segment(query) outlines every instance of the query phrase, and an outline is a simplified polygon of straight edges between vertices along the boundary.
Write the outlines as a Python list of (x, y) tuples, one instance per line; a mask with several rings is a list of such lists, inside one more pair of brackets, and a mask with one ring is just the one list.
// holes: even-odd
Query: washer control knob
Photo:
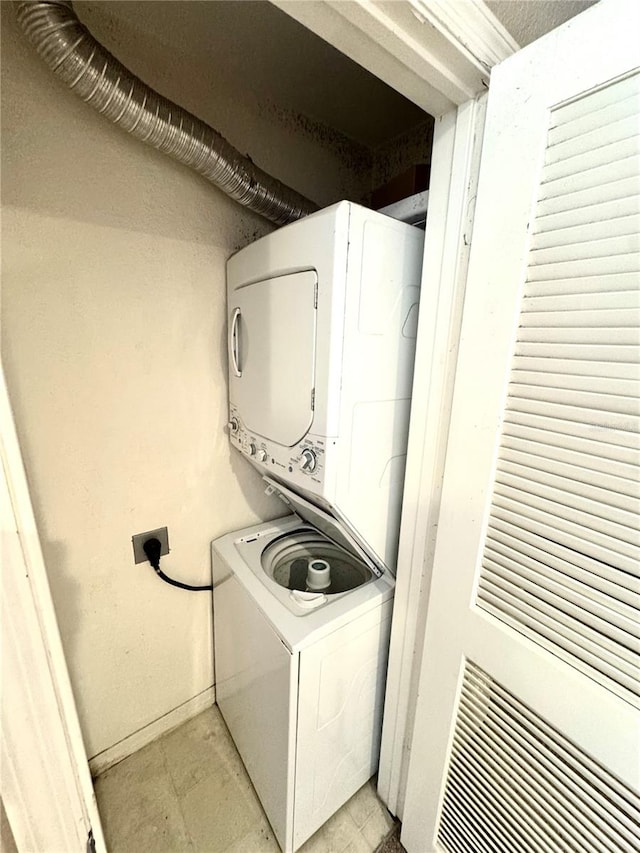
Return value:
[(263, 462), (266, 460), (267, 456), (267, 452), (263, 449), (258, 449), (256, 457), (259, 462)]
[(252, 457), (256, 456), (257, 450), (257, 446), (253, 443), (249, 443), (247, 447), (247, 453)]
[(299, 466), (301, 471), (310, 473), (316, 470), (317, 464), (317, 458), (315, 452), (308, 448), (307, 448), (302, 451)]
[(237, 434), (239, 430), (239, 423), (237, 418), (232, 417), (228, 423), (228, 428), (231, 434)]

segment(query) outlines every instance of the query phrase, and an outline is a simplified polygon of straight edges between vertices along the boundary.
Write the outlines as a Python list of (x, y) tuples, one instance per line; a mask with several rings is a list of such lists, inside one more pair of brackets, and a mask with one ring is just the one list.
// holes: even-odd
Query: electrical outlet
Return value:
[(133, 535), (132, 540), (134, 555), (134, 560), (135, 564), (147, 562), (147, 557), (143, 549), (143, 545), (148, 539), (157, 538), (161, 543), (161, 556), (169, 555), (169, 550), (168, 531), (167, 527), (161, 528)]

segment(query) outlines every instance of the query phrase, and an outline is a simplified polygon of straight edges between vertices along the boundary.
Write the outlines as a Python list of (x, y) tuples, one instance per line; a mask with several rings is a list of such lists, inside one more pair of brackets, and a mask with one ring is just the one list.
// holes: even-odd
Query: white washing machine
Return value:
[[(318, 530), (318, 519), (331, 530), (331, 518), (319, 519), (317, 508), (309, 513), (315, 524), (307, 522), (305, 504), (295, 500), (298, 514), (221, 537), (212, 544), (216, 686), (216, 700), (284, 853), (295, 851), (373, 775), (377, 769), (394, 585), (391, 573), (381, 572), (337, 530), (332, 541)], [(330, 565), (331, 585), (327, 590), (307, 592), (306, 578), (315, 561)]]
[(214, 625), (217, 701), (282, 848), (291, 853), (316, 831), (377, 769), (408, 426), (424, 233), (416, 228), (345, 201), (271, 233), (233, 256), (228, 263), (228, 286), (230, 442), (254, 464), (295, 515), (224, 536), (213, 543)]

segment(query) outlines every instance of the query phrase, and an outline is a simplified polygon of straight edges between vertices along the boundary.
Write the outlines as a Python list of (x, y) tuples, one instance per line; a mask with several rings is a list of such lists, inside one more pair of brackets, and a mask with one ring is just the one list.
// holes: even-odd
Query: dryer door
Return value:
[(248, 431), (285, 446), (293, 446), (304, 437), (312, 424), (315, 369), (316, 314), (316, 296), (317, 276), (314, 270), (262, 280), (230, 291), (228, 301), (229, 353), (229, 397)]

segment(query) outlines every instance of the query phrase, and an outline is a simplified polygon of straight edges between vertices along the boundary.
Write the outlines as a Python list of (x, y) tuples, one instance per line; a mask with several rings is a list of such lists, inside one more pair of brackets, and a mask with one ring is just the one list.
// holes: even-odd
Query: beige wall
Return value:
[[(271, 228), (182, 167), (127, 137), (70, 94), (48, 71), (18, 33), (11, 4), (2, 3), (2, 214), (3, 358), (62, 636), (89, 756), (97, 754), (206, 689), (213, 683), (209, 594), (182, 592), (160, 582), (148, 566), (133, 566), (130, 537), (135, 533), (167, 524), (173, 553), (162, 562), (165, 570), (194, 584), (209, 581), (209, 541), (217, 535), (283, 513), (278, 501), (264, 496), (259, 476), (230, 449), (224, 429), (227, 415), (224, 264), (230, 253)], [(200, 114), (262, 166), (323, 204), (367, 193), (370, 174), (359, 171), (359, 152), (345, 140), (261, 106), (251, 95), (250, 81), (219, 81), (214, 66), (197, 66), (185, 55), (168, 55), (160, 37), (135, 28), (135, 4), (127, 4), (126, 22), (111, 17), (109, 4), (83, 7), (94, 32), (153, 85)]]

